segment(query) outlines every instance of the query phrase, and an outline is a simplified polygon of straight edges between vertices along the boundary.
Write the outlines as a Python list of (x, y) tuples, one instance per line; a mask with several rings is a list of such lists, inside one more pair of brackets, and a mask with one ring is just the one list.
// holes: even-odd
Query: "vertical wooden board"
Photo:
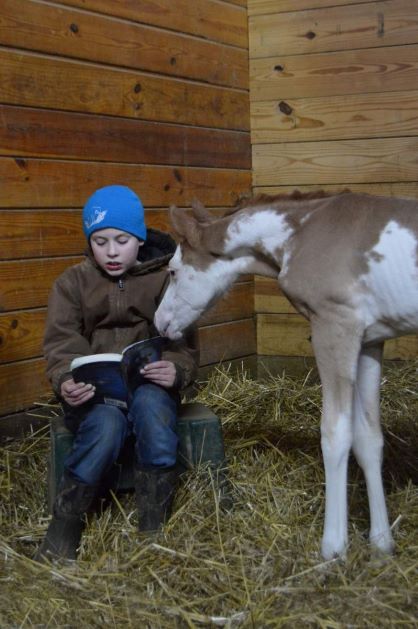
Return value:
[(89, 196), (98, 188), (116, 182), (133, 188), (140, 195), (145, 207), (163, 206), (168, 208), (172, 204), (189, 207), (193, 198), (198, 198), (208, 206), (229, 206), (234, 205), (239, 195), (250, 190), (251, 184), (251, 172), (242, 170), (225, 170), (175, 167), (160, 167), (137, 164), (118, 164), (98, 162), (59, 161), (19, 158), (0, 158), (0, 181), (2, 188), (0, 199), (0, 207), (37, 208), (82, 207)]
[(418, 90), (407, 91), (324, 97), (251, 102), (251, 138), (253, 144), (264, 143), (324, 140), (416, 135), (418, 130)]
[(249, 23), (249, 44), (252, 58), (269, 57), (277, 55), (310, 54), (319, 52), (411, 44), (418, 43), (418, 0), (389, 0), (385, 2), (372, 2), (363, 4), (322, 8), (318, 8), (307, 11), (296, 10), (288, 13), (281, 13), (251, 17)]
[(102, 114), (153, 121), (228, 129), (249, 130), (249, 102), (247, 92), (183, 81), (166, 77), (162, 78), (143, 73), (50, 57), (7, 50), (0, 50), (0, 80), (3, 86), (2, 101), (8, 104)]
[(347, 94), (400, 91), (406, 89), (418, 89), (418, 45), (413, 45), (405, 46), (383, 47), (377, 49), (370, 49), (313, 54), (309, 55), (280, 56), (250, 61), (250, 96), (253, 101), (278, 100), (300, 97), (320, 97)]
[(247, 15), (244, 9), (231, 3), (220, 3), (216, 0), (175, 0), (147, 0), (147, 2), (139, 2), (135, 0), (60, 0), (60, 4), (76, 7), (118, 17), (126, 18), (138, 22), (157, 26), (240, 47), (247, 48)]
[(365, 3), (369, 3), (371, 0), (297, 0), (297, 5), (294, 0), (248, 0), (248, 14), (251, 16), (255, 15), (270, 14), (299, 10), (316, 9), (326, 7), (342, 6)]
[(248, 55), (246, 50), (235, 48), (218, 43), (200, 40), (189, 36), (121, 20), (116, 21), (112, 17), (49, 5), (47, 10), (44, 4), (27, 0), (2, 0), (0, 30), (0, 40), (3, 46), (7, 46), (102, 63), (128, 68), (142, 70), (240, 88), (248, 89)]
[(332, 142), (304, 142), (289, 144), (255, 145), (253, 149), (253, 185), (258, 186), (275, 185), (282, 183), (287, 185), (320, 184), (347, 182), (351, 183), (378, 182), (414, 181), (417, 177), (417, 164), (418, 138), (389, 138)]

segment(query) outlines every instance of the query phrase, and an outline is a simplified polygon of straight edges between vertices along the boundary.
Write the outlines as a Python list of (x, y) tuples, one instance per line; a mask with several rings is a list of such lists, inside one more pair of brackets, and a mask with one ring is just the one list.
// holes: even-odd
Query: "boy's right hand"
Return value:
[(71, 406), (78, 406), (88, 401), (94, 396), (95, 392), (95, 387), (91, 384), (80, 383), (82, 382), (75, 383), (73, 379), (65, 380), (61, 385), (61, 395), (67, 403)]

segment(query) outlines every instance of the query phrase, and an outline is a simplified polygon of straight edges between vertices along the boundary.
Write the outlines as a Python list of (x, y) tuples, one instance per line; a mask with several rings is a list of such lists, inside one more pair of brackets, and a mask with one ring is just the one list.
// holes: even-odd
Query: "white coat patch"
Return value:
[(267, 254), (272, 255), (289, 239), (293, 232), (286, 219), (286, 214), (279, 214), (272, 210), (262, 210), (257, 213), (243, 217), (241, 216), (234, 220), (228, 228), (226, 235), (225, 249), (227, 253), (242, 247), (248, 247), (249, 243), (253, 243), (258, 242)]

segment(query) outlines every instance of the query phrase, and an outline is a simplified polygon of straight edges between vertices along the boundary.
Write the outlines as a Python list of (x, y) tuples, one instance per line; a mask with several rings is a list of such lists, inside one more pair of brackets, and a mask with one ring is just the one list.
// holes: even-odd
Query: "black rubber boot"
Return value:
[(77, 552), (80, 545), (82, 533), (85, 525), (85, 514), (90, 508), (96, 496), (98, 487), (80, 483), (65, 474), (62, 479), (53, 508), (53, 516), (44, 539), (34, 558), (38, 562), (61, 559), (76, 560)]
[(138, 511), (138, 528), (140, 532), (148, 534), (156, 533), (167, 521), (171, 515), (172, 507), (179, 476), (181, 470), (178, 465), (168, 468), (142, 469), (137, 469), (135, 473), (135, 485), (136, 499)]

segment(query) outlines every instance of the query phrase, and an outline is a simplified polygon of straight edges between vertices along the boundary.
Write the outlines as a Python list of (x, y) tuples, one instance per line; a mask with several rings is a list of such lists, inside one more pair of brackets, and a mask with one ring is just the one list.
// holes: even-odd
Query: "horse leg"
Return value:
[(381, 470), (383, 450), (383, 438), (380, 423), (380, 384), (383, 343), (362, 349), (359, 357), (358, 374), (354, 399), (354, 416), (353, 449), (356, 458), (364, 473), (367, 487), (370, 511), (370, 543), (383, 552), (391, 552), (393, 548), (393, 542), (387, 512), (383, 486)]
[(323, 399), (321, 429), (321, 444), (324, 462), (326, 486), (325, 499), (325, 514), (324, 529), (321, 548), (323, 557), (327, 559), (344, 555), (347, 542), (347, 470), (349, 453), (352, 443), (352, 427), (354, 384), (356, 380), (357, 365), (360, 348), (360, 340), (357, 333), (342, 322), (332, 321), (312, 321), (312, 341), (323, 390)]

